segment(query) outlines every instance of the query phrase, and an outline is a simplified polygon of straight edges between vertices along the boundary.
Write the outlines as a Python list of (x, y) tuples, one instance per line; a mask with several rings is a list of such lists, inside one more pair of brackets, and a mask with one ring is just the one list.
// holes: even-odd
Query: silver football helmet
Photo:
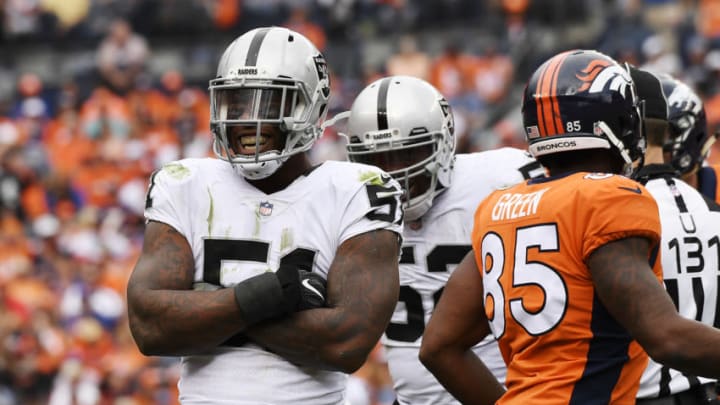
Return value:
[(404, 189), (403, 206), (406, 219), (411, 221), (422, 217), (430, 208), (436, 195), (451, 184), (455, 150), (454, 121), (449, 105), (443, 96), (430, 84), (420, 79), (407, 76), (393, 76), (377, 80), (362, 90), (355, 100), (350, 110), (347, 128), (347, 151), (349, 160), (374, 165), (383, 169), (400, 182)]
[[(211, 105), (211, 126), (214, 136), (213, 150), (219, 158), (229, 161), (239, 174), (251, 180), (263, 179), (271, 175), (291, 156), (309, 149), (322, 133), (320, 123), (325, 117), (330, 90), (329, 76), (325, 59), (315, 46), (301, 34), (282, 27), (266, 27), (252, 30), (240, 36), (227, 47), (219, 62), (216, 78), (209, 82)], [(286, 136), (283, 150), (260, 151), (265, 139), (261, 130), (264, 125), (276, 125)], [(246, 132), (241, 136), (243, 148), (254, 152), (239, 153), (233, 145), (229, 130), (233, 125), (254, 128), (254, 132)]]

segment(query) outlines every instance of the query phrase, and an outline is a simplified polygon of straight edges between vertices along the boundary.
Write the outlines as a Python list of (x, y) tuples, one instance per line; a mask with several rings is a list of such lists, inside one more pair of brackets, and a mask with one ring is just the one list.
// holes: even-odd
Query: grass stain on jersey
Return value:
[(281, 240), (280, 251), (282, 252), (284, 251), (293, 245), (293, 235), (291, 229), (287, 228), (283, 228), (281, 235)]
[(229, 267), (221, 268), (221, 279), (226, 278), (230, 275), (234, 273), (237, 273), (239, 270), (238, 266), (233, 266)]
[(169, 176), (176, 180), (180, 180), (190, 175), (190, 170), (185, 166), (177, 162), (167, 163), (169, 164), (164, 165), (162, 170), (166, 172)]
[(362, 182), (366, 182), (370, 184), (377, 185), (383, 185), (384, 183), (383, 179), (381, 177), (380, 173), (373, 171), (368, 171), (364, 172), (361, 172), (359, 176), (359, 180)]
[(208, 236), (212, 236), (212, 226), (214, 214), (214, 200), (209, 187), (208, 186), (207, 193), (208, 191), (209, 203), (209, 207), (207, 219), (208, 229)]
[(261, 220), (262, 216), (259, 211), (260, 208), (259, 205), (255, 208), (255, 228), (253, 234), (255, 237), (259, 236), (261, 224)]

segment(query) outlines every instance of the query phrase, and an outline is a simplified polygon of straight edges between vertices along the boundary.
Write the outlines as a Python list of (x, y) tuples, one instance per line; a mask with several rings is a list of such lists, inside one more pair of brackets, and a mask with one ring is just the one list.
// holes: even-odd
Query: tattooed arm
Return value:
[(192, 291), (194, 268), (193, 254), (185, 237), (166, 224), (150, 221), (145, 230), (143, 250), (130, 278), (127, 289), (129, 321), (132, 334), (141, 352), (147, 355), (180, 355), (195, 354), (217, 346), (229, 337), (245, 328), (231, 288), (212, 291)]
[(490, 330), (483, 303), (483, 285), (472, 249), (452, 274), (425, 330), (419, 356), (421, 361), (428, 369), (449, 392), (464, 404), (494, 404), (504, 392), (503, 387), (472, 350), (472, 347), (489, 334)]
[(678, 313), (669, 297), (648, 265), (649, 242), (643, 238), (626, 238), (606, 244), (593, 252), (588, 259), (588, 264), (599, 298), (615, 319), (627, 329), (653, 359), (672, 368), (695, 375), (720, 378), (720, 330), (714, 329), (696, 321), (683, 318)]
[(245, 334), (258, 343), (281, 355), (290, 361), (323, 369), (338, 370), (350, 373), (358, 369), (364, 362), (388, 324), (399, 296), (399, 273), (398, 268), (399, 242), (397, 233), (386, 230), (376, 230), (350, 238), (340, 246), (329, 270), (327, 285), (327, 303), (329, 307), (298, 312), (287, 318), (254, 326), (246, 330)]

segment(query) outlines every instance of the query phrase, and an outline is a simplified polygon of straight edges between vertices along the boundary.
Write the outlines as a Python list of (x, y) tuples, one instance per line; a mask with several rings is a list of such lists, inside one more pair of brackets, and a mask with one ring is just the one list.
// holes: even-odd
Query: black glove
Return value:
[(320, 276), (310, 271), (299, 269), (294, 265), (281, 265), (276, 274), (285, 293), (287, 309), (287, 313), (322, 307), (325, 305), (326, 289), (326, 281)]
[(323, 305), (326, 290), (324, 280), (314, 273), (299, 269), (294, 265), (282, 265), (275, 273), (267, 272), (248, 279), (236, 285), (234, 289), (236, 303), (248, 325), (252, 325), (256, 323), (305, 309), (315, 308)]
[(327, 285), (326, 280), (319, 275), (309, 271), (299, 270), (299, 274), (301, 282), (301, 297), (298, 310), (304, 310), (324, 307), (326, 303), (326, 295)]

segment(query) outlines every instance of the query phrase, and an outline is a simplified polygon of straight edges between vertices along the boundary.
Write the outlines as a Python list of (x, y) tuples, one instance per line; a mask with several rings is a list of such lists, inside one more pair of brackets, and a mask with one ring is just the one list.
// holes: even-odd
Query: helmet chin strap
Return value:
[(710, 150), (712, 146), (716, 141), (720, 133), (717, 132), (708, 137), (708, 138), (701, 148), (701, 156), (706, 156)]
[(612, 145), (619, 151), (621, 156), (625, 163), (624, 168), (624, 175), (629, 176), (632, 172), (632, 163), (633, 163), (625, 146), (616, 136), (606, 123), (603, 121), (598, 121), (597, 124), (599, 128), (603, 131)]
[(321, 125), (321, 130), (323, 131), (328, 127), (335, 125), (335, 123), (341, 120), (346, 119), (351, 115), (351, 111), (345, 111), (337, 114), (333, 117), (324, 121)]

